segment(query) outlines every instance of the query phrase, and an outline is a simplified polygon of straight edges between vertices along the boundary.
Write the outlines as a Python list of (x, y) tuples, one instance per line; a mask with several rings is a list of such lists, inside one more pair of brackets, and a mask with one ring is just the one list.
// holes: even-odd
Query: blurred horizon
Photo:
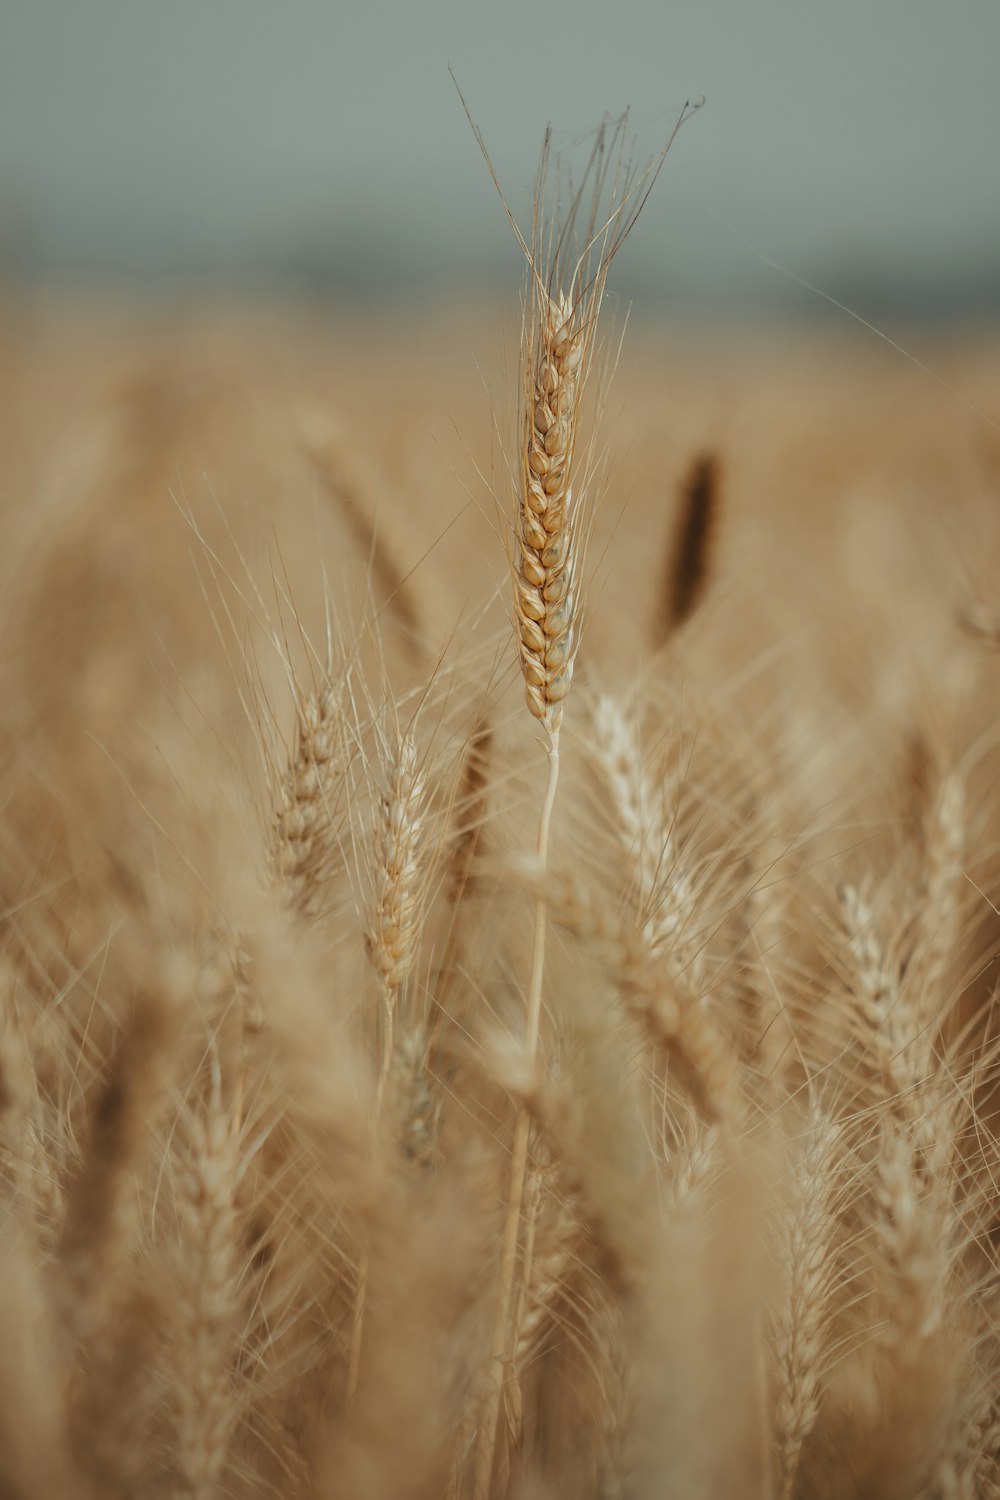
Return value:
[(305, 0), (282, 10), (257, 0), (200, 5), (8, 0), (0, 26), (0, 281), (16, 289), (64, 283), (146, 296), (284, 294), (362, 306), (489, 293), (520, 279), (519, 253), (447, 69), (453, 67), (516, 215), (526, 223), (539, 147), (550, 120), (557, 149), (575, 142), (631, 101), (639, 161), (662, 147), (687, 97), (706, 95), (706, 105), (681, 131), (615, 279), (621, 297), (694, 316), (812, 314), (829, 308), (807, 282), (866, 317), (946, 319), (1000, 316), (1000, 203), (993, 157), (1000, 132), (1000, 7), (992, 0), (963, 0), (947, 8), (922, 0), (844, 0), (836, 8), (815, 4), (624, 0), (614, 8), (584, 0), (563, 13), (514, 0), (500, 11), (445, 0), (414, 8), (395, 1), (362, 11)]

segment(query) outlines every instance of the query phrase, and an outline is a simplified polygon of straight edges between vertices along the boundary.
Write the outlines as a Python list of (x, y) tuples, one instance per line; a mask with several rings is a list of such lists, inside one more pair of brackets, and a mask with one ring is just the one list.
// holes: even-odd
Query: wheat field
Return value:
[(921, 340), (921, 367), (854, 325), (739, 335), (672, 327), (601, 304), (623, 218), (585, 243), (583, 272), (539, 212), (523, 308), (442, 306), (425, 316), (191, 308), (164, 316), (57, 299), (5, 308), (0, 353), (0, 606), (3, 610), (0, 883), (0, 1494), (21, 1500), (164, 1496), (361, 1500), (656, 1499), (983, 1500), (1000, 1496), (1000, 1202), (997, 1191), (1000, 605), (1000, 377), (990, 331)]

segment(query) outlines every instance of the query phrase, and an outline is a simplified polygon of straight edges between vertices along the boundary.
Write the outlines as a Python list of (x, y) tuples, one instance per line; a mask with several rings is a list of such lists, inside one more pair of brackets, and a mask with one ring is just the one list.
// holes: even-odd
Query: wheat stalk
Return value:
[(392, 1052), (398, 996), (415, 962), (421, 926), (421, 846), (425, 831), (425, 803), (426, 783), (413, 736), (409, 731), (402, 735), (391, 757), (388, 792), (379, 795), (375, 864), (375, 884), (368, 912), (368, 925), (365, 935), (365, 951), (379, 981), (382, 999), (382, 1088), (388, 1073)]
[(176, 1330), (178, 1366), (177, 1448), (182, 1475), (195, 1500), (211, 1500), (219, 1491), (239, 1410), (235, 1368), (241, 1288), (240, 1239), (235, 1197), (243, 1166), (240, 1159), (241, 1124), (239, 1099), (231, 1106), (223, 1100), (222, 1069), (214, 1037), (209, 1048), (209, 1080), (205, 1098), (185, 1105), (175, 1134), (174, 1165), (179, 1242), (177, 1248), (178, 1297)]
[[(389, 790), (380, 796), (374, 882), (364, 949), (379, 981), (381, 1004), (381, 1056), (375, 1102), (374, 1125), (377, 1132), (392, 1065), (399, 995), (415, 961), (420, 936), (422, 879), (421, 846), (425, 828), (425, 802), (426, 782), (411, 731), (401, 735), (390, 760)], [(359, 1377), (369, 1272), (368, 1250), (362, 1252), (355, 1298), (347, 1382), (348, 1400), (354, 1398)]]
[(829, 1355), (827, 1344), (836, 1271), (836, 1207), (841, 1175), (842, 1130), (814, 1103), (810, 1109), (803, 1141), (793, 1161), (790, 1189), (792, 1197), (782, 1227), (783, 1298), (773, 1323), (772, 1340), (776, 1365), (775, 1427), (782, 1500), (791, 1500), (803, 1445), (817, 1422)]
[(299, 697), (294, 746), (276, 789), (272, 842), (274, 865), (290, 906), (308, 918), (321, 913), (325, 887), (337, 857), (340, 791), (344, 757), (342, 726), (343, 709), (341, 692), (330, 682), (316, 692)]
[[(586, 498), (580, 491), (577, 454), (582, 445), (582, 399), (592, 360), (598, 320), (610, 264), (632, 222), (616, 223), (630, 196), (628, 192), (602, 223), (596, 220), (607, 159), (603, 132), (590, 163), (597, 191), (577, 260), (570, 259), (579, 194), (549, 253), (544, 242), (549, 229), (545, 204), (548, 141), (543, 155), (535, 201), (533, 242), (530, 248), (507, 210), (527, 262), (529, 291), (522, 337), (524, 368), (521, 408), (522, 441), (515, 481), (513, 525), (508, 550), (513, 586), (515, 632), (528, 709), (544, 730), (547, 772), (534, 851), (541, 872), (547, 867), (550, 825), (558, 786), (563, 705), (571, 685), (578, 643), (578, 592)], [(473, 1493), (476, 1500), (486, 1500), (492, 1475), (502, 1380), (498, 1376), (517, 1337), (510, 1324), (530, 1124), (523, 1105), (515, 1124), (500, 1264), (493, 1360), (495, 1366), (477, 1450)], [(524, 1053), (528, 1070), (533, 1070), (539, 1044), (546, 937), (546, 902), (542, 889), (536, 898), (531, 970), (525, 1005)]]
[[(663, 152), (635, 181), (622, 169), (626, 116), (610, 133), (601, 128), (581, 186), (548, 248), (549, 223), (545, 208), (549, 144), (547, 136), (535, 194), (533, 243), (529, 246), (500, 192), (500, 197), (528, 266), (528, 310), (523, 331), (522, 445), (515, 483), (513, 535), (508, 554), (513, 578), (515, 628), (528, 708), (545, 730), (548, 773), (542, 800), (535, 851), (541, 872), (547, 867), (549, 832), (559, 776), (559, 733), (578, 646), (577, 589), (583, 496), (574, 495), (581, 401), (593, 353), (596, 328), (611, 263), (634, 224), (678, 129), (691, 111), (687, 104)], [(502, 1244), (492, 1362), (501, 1368), (517, 1335), (509, 1328), (530, 1123), (523, 1105), (516, 1116)], [(524, 1051), (528, 1070), (533, 1072), (539, 1041), (545, 949), (546, 903), (543, 889), (536, 898), (531, 972), (525, 1006)], [(492, 1472), (502, 1380), (493, 1373), (476, 1455), (473, 1500), (487, 1500)], [(483, 138), (465, 109), (495, 184), (499, 187)], [(612, 162), (611, 207), (599, 217)], [(581, 209), (588, 180), (593, 193), (588, 213)], [(582, 220), (581, 247), (573, 248), (578, 214)]]

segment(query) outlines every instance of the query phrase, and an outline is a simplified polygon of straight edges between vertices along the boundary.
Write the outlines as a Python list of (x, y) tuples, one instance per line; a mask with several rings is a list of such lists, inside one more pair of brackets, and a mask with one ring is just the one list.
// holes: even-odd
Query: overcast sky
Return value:
[(478, 275), (518, 273), (512, 239), (447, 70), (452, 64), (516, 210), (525, 213), (542, 131), (550, 120), (564, 144), (629, 104), (642, 149), (662, 143), (687, 95), (706, 95), (706, 105), (681, 133), (618, 276), (629, 288), (679, 299), (800, 300), (805, 294), (760, 257), (865, 303), (1000, 305), (1000, 0), (493, 0), (391, 0), (371, 4), (295, 0), (0, 0), (0, 255), (10, 268), (139, 277), (281, 274), (355, 295), (474, 282)]

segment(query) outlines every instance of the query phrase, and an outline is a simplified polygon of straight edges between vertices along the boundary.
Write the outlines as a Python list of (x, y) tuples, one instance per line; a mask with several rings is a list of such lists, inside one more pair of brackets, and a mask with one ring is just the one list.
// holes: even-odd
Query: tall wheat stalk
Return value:
[[(627, 117), (599, 132), (581, 181), (560, 221), (557, 179), (550, 179), (550, 135), (546, 137), (534, 198), (531, 243), (522, 234), (501, 191), (501, 199), (527, 264), (528, 287), (522, 331), (521, 447), (515, 474), (513, 521), (508, 536), (508, 556), (513, 584), (515, 633), (528, 710), (544, 729), (547, 769), (535, 846), (538, 893), (535, 900), (531, 968), (526, 994), (523, 1044), (525, 1076), (533, 1076), (537, 1066), (543, 997), (547, 912), (544, 884), (548, 863), (550, 829), (558, 785), (563, 705), (571, 686), (579, 637), (579, 593), (587, 533), (589, 464), (581, 461), (589, 445), (584, 425), (583, 399), (595, 352), (598, 322), (611, 263), (635, 222), (672, 142), (635, 180), (624, 162)], [(491, 1485), (503, 1380), (518, 1339), (511, 1317), (531, 1121), (523, 1102), (516, 1113), (502, 1242), (489, 1393), (476, 1451), (473, 1500), (486, 1500)], [(492, 177), (500, 188), (479, 130), (468, 116)], [(673, 134), (691, 111), (686, 105)]]

